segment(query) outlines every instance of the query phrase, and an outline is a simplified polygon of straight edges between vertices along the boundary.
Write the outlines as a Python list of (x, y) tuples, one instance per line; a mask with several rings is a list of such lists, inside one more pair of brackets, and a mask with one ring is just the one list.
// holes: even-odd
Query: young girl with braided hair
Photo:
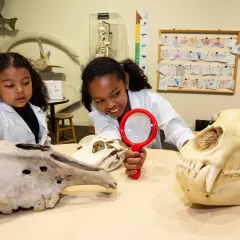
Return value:
[[(123, 115), (132, 109), (139, 108), (145, 109), (151, 112), (155, 117), (158, 123), (159, 132), (151, 145), (146, 146), (150, 148), (161, 149), (160, 130), (163, 130), (166, 138), (166, 142), (176, 146), (179, 150), (190, 138), (194, 136), (192, 132), (186, 125), (184, 121), (176, 112), (172, 107), (167, 100), (155, 93), (150, 92), (151, 86), (148, 82), (147, 77), (139, 66), (130, 59), (119, 62), (109, 57), (98, 57), (89, 62), (82, 72), (82, 87), (81, 91), (83, 104), (89, 112), (89, 117), (93, 124), (97, 135), (108, 137), (120, 140), (122, 145), (127, 145), (122, 141), (119, 129), (119, 124)], [(126, 152), (125, 166), (127, 175), (131, 175), (135, 174), (137, 169), (144, 163), (147, 154), (145, 149), (143, 148), (140, 153), (134, 152), (130, 149)]]

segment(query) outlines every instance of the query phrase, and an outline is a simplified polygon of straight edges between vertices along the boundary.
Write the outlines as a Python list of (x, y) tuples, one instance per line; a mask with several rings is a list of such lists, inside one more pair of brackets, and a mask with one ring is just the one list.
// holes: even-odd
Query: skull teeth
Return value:
[(190, 168), (190, 170), (194, 169), (195, 165), (195, 164), (196, 163), (192, 162), (189, 168)]
[(198, 173), (203, 166), (204, 164), (201, 162), (197, 162), (197, 163), (194, 168), (195, 173)]
[[(190, 173), (190, 171), (192, 172), (193, 176), (194, 178), (204, 166), (204, 163), (199, 161), (200, 162), (195, 163), (194, 161), (192, 162), (189, 160), (184, 160), (179, 157), (177, 160), (177, 171), (179, 172), (183, 172), (186, 174)], [(216, 179), (222, 170), (220, 169), (222, 168), (217, 168), (212, 166), (209, 171), (206, 178), (206, 192), (211, 192), (212, 189)], [(225, 175), (229, 175), (240, 174), (240, 170), (232, 170), (230, 171), (224, 171), (223, 174)]]
[(221, 171), (221, 169), (220, 168), (212, 167), (211, 167), (206, 178), (206, 192), (211, 192), (212, 189), (216, 179)]
[(240, 175), (240, 169), (236, 169), (238, 170), (225, 170), (221, 173), (225, 176), (231, 176), (236, 175)]
[(180, 157), (178, 157), (177, 160), (177, 166), (180, 171), (180, 169), (184, 169), (193, 170), (195, 167), (195, 162), (193, 162), (189, 160), (184, 160)]

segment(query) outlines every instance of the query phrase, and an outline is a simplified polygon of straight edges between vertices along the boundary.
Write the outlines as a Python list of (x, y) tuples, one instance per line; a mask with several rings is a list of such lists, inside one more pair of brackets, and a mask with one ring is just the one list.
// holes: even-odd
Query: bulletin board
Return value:
[(182, 92), (205, 93), (234, 94), (237, 80), (238, 58), (240, 54), (240, 31), (205, 30), (159, 30), (158, 51), (157, 82), (157, 88), (158, 92)]

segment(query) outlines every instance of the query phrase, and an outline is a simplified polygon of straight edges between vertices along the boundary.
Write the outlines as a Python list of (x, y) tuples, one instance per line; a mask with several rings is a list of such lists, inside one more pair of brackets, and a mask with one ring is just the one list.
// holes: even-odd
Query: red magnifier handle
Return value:
[[(137, 169), (136, 168), (136, 173), (132, 175), (129, 176), (134, 179), (138, 179), (140, 177), (141, 173), (141, 168)], [(140, 152), (142, 148), (141, 146), (137, 145), (133, 145), (132, 147), (132, 151), (136, 152)]]
[[(156, 120), (154, 116), (148, 111), (144, 109), (138, 108), (128, 111), (125, 115), (124, 115), (120, 123), (120, 132), (122, 139), (128, 146), (132, 146), (132, 151), (136, 152), (140, 152), (143, 147), (146, 146), (154, 140), (157, 134), (158, 129), (158, 125)], [(144, 114), (149, 117), (149, 118), (151, 122), (151, 126), (152, 128), (151, 133), (147, 140), (146, 140), (141, 143), (135, 143), (129, 140), (124, 131), (125, 124), (128, 118), (135, 113), (140, 113)], [(141, 167), (135, 171), (138, 171), (134, 174), (130, 176), (130, 177), (134, 179), (138, 179), (140, 177), (141, 173)]]
[(141, 173), (141, 168), (140, 168), (136, 170), (135, 169), (136, 173), (132, 175), (129, 176), (134, 179), (138, 179), (140, 177)]

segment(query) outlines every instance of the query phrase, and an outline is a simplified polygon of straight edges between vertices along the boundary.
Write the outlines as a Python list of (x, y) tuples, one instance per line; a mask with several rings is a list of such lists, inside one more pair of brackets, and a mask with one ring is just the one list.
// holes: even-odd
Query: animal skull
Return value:
[(100, 167), (106, 170), (107, 171), (111, 171), (119, 167), (122, 163), (125, 157), (126, 148), (120, 145), (118, 140), (109, 138), (105, 138), (100, 136), (94, 135), (89, 135), (91, 136), (87, 136), (80, 141), (78, 145), (78, 150), (71, 156), (77, 160), (78, 161), (84, 162), (91, 165), (96, 167)]
[(200, 132), (181, 149), (177, 162), (177, 171), (176, 176), (187, 198), (193, 203), (208, 205), (240, 205), (240, 120), (240, 109), (229, 109), (219, 113), (215, 122)]
[(95, 167), (79, 162), (78, 163), (72, 158), (54, 151), (48, 146), (24, 144), (17, 144), (12, 142), (0, 141), (0, 213), (11, 214), (13, 210), (16, 210), (20, 207), (28, 209), (33, 207), (33, 209), (38, 211), (55, 207), (59, 200), (60, 194), (65, 188), (76, 185), (98, 185), (108, 189), (110, 188), (115, 189), (117, 185), (109, 173), (103, 169)]
[(46, 70), (49, 65), (50, 67), (50, 63), (49, 56), (50, 58), (50, 54), (49, 50), (45, 55), (45, 53), (43, 49), (42, 43), (40, 39), (38, 39), (38, 43), (40, 52), (40, 58), (34, 61), (34, 66), (38, 71), (42, 71)]

